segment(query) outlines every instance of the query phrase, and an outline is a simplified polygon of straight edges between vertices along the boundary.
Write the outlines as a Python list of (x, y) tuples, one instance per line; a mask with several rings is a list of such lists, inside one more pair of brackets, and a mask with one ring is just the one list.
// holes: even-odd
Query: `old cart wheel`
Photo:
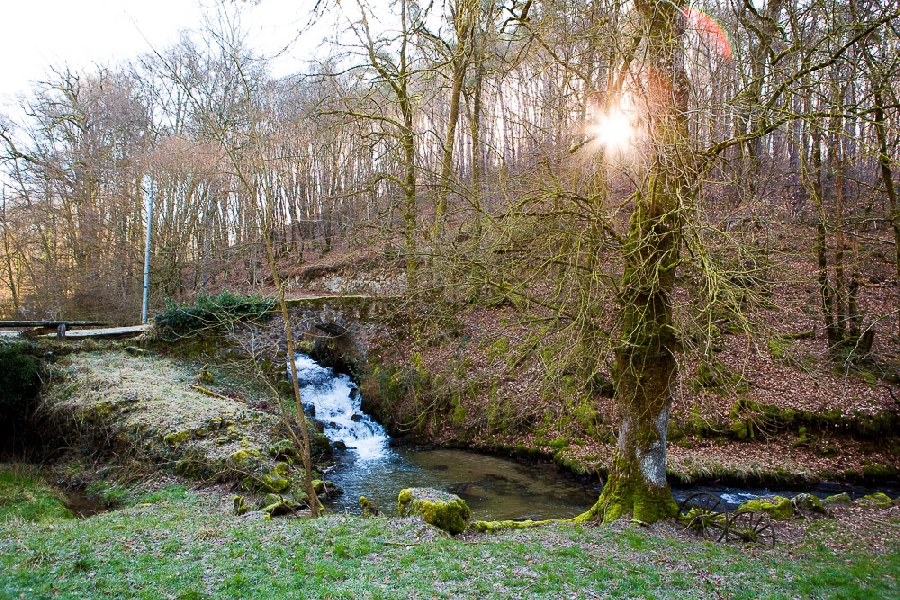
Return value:
[(680, 512), (685, 513), (694, 507), (704, 511), (721, 513), (723, 511), (719, 509), (721, 502), (718, 497), (706, 492), (701, 492), (693, 494), (684, 500), (679, 505)]
[[(724, 531), (727, 524), (727, 518), (721, 508), (721, 502), (719, 498), (706, 492), (699, 492), (690, 496), (680, 503), (679, 510), (682, 515), (681, 520), (685, 527), (702, 536), (707, 534), (714, 530)], [(722, 535), (717, 536), (720, 540)]]
[(727, 521), (724, 536), (725, 541), (741, 541), (747, 543), (757, 543), (766, 547), (773, 547), (775, 542), (775, 531), (771, 520), (766, 513), (753, 511), (732, 514)]

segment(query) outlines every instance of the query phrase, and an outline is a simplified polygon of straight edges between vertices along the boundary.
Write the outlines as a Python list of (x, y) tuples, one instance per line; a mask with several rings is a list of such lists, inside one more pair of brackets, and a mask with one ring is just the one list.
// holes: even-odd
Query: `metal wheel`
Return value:
[(771, 520), (766, 513), (753, 511), (732, 514), (727, 520), (723, 536), (725, 541), (740, 541), (746, 543), (757, 543), (766, 547), (774, 547), (775, 539), (775, 531)]
[(680, 513), (686, 513), (695, 508), (703, 511), (720, 513), (725, 512), (720, 509), (721, 501), (717, 496), (706, 492), (700, 492), (691, 495), (680, 503), (679, 507)]
[(721, 509), (721, 502), (719, 498), (706, 492), (699, 492), (688, 497), (678, 506), (681, 514), (681, 521), (686, 528), (701, 536), (710, 536), (718, 531), (717, 539), (721, 540), (727, 525), (727, 517)]

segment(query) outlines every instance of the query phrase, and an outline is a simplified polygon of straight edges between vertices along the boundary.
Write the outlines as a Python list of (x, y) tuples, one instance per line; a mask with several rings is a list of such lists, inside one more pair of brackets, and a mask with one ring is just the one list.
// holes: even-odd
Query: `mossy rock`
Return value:
[(289, 479), (278, 473), (272, 472), (261, 476), (258, 481), (260, 490), (272, 493), (283, 493), (291, 489), (291, 483)]
[(163, 442), (169, 445), (176, 445), (192, 437), (192, 431), (188, 430), (181, 430), (183, 431), (171, 432), (163, 436)]
[(737, 513), (750, 512), (765, 512), (772, 518), (778, 520), (785, 520), (793, 517), (793, 507), (790, 499), (782, 496), (772, 496), (774, 497), (758, 498), (749, 500), (741, 504), (736, 511)]
[(333, 452), (330, 441), (324, 433), (315, 433), (310, 440), (310, 446), (311, 454), (315, 456), (331, 456), (332, 452)]
[(282, 439), (271, 446), (269, 450), (270, 456), (277, 459), (283, 459), (288, 458), (298, 460), (300, 457), (292, 441), (288, 439)]
[(861, 506), (883, 509), (891, 508), (893, 505), (892, 499), (882, 492), (876, 492), (876, 493), (864, 496), (860, 501)]
[(490, 521), (475, 521), (469, 526), (472, 530), (483, 533), (496, 533), (503, 530), (516, 529), (524, 529), (541, 526), (547, 524), (556, 523), (554, 519), (537, 521), (529, 520), (518, 521), (512, 520)]
[(398, 496), (398, 509), (402, 517), (419, 516), (426, 522), (452, 534), (462, 533), (466, 528), (470, 515), (470, 510), (466, 503), (458, 496), (437, 490), (426, 488), (408, 488), (401, 491)]
[(735, 438), (742, 441), (755, 438), (755, 433), (751, 421), (737, 420), (730, 425), (729, 429)]
[(377, 505), (364, 496), (359, 496), (359, 504), (362, 511), (362, 517), (378, 516), (379, 512)]
[(827, 512), (821, 500), (817, 497), (808, 493), (801, 493), (794, 496), (791, 501), (794, 509), (800, 512), (809, 513), (817, 513), (821, 514)]
[(838, 494), (827, 497), (822, 501), (824, 507), (828, 508), (843, 507), (847, 507), (852, 505), (852, 501), (849, 495), (845, 491), (845, 493)]
[(299, 507), (297, 503), (293, 500), (274, 493), (269, 493), (264, 498), (261, 506), (261, 510), (272, 516), (278, 516), (292, 513), (297, 511)]
[(867, 465), (863, 467), (863, 474), (864, 478), (872, 480), (882, 480), (896, 478), (899, 472), (897, 468), (892, 466), (872, 465)]
[(227, 460), (230, 466), (237, 468), (245, 468), (250, 467), (258, 463), (261, 457), (261, 453), (256, 448), (243, 448), (236, 451), (229, 456)]
[(245, 514), (248, 510), (244, 496), (237, 495), (233, 497), (233, 508), (235, 516), (241, 516)]

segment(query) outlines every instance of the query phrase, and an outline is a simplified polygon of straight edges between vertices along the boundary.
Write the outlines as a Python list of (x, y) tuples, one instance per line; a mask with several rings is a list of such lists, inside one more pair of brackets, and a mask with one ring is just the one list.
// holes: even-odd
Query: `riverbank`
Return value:
[[(467, 533), (452, 539), (417, 520), (356, 517), (336, 514), (319, 520), (277, 518), (266, 521), (258, 512), (239, 517), (231, 511), (231, 495), (220, 487), (189, 489), (184, 484), (160, 482), (156, 489), (140, 488), (124, 497), (122, 507), (84, 519), (65, 518), (47, 509), (25, 519), (0, 501), (0, 596), (33, 598), (101, 596), (150, 598), (263, 597), (377, 598), (530, 597), (596, 597), (611, 596), (769, 598), (811, 597), (884, 598), (900, 595), (900, 551), (900, 508), (876, 512), (858, 507), (835, 509), (829, 519), (791, 521), (779, 526), (779, 542), (774, 549), (705, 543), (667, 523), (645, 528), (556, 525), (490, 534)], [(39, 474), (31, 471), (24, 494), (46, 503)]]
[[(667, 470), (671, 484), (690, 485), (714, 481), (740, 485), (809, 485), (827, 481), (873, 484), (898, 482), (900, 457), (900, 388), (884, 363), (836, 364), (815, 336), (780, 334), (779, 345), (763, 345), (744, 333), (723, 334), (711, 363), (687, 355), (680, 370), (669, 424)], [(426, 444), (464, 448), (516, 457), (547, 459), (576, 474), (604, 479), (616, 445), (617, 421), (612, 375), (604, 370), (587, 377), (569, 363), (570, 370), (549, 366), (563, 351), (558, 333), (544, 335), (513, 308), (470, 308), (457, 315), (452, 335), (398, 336), (372, 348), (361, 384), (366, 408), (394, 434)], [(810, 317), (791, 326), (811, 326)], [(559, 357), (564, 368), (572, 356)]]

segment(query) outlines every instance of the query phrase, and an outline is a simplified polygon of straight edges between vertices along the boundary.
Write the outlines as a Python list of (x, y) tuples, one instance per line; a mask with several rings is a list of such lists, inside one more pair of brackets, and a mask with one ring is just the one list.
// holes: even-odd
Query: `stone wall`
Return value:
[[(325, 296), (288, 300), (292, 326), (297, 351), (309, 354), (322, 364), (354, 376), (361, 374), (368, 357), (369, 350), (376, 341), (390, 336), (392, 329), (398, 325), (401, 301), (398, 297), (346, 296)], [(274, 361), (278, 366), (286, 363), (286, 349), (283, 318), (277, 307), (272, 313), (271, 319), (263, 324), (243, 324), (230, 335), (233, 351), (240, 354), (264, 357)]]

